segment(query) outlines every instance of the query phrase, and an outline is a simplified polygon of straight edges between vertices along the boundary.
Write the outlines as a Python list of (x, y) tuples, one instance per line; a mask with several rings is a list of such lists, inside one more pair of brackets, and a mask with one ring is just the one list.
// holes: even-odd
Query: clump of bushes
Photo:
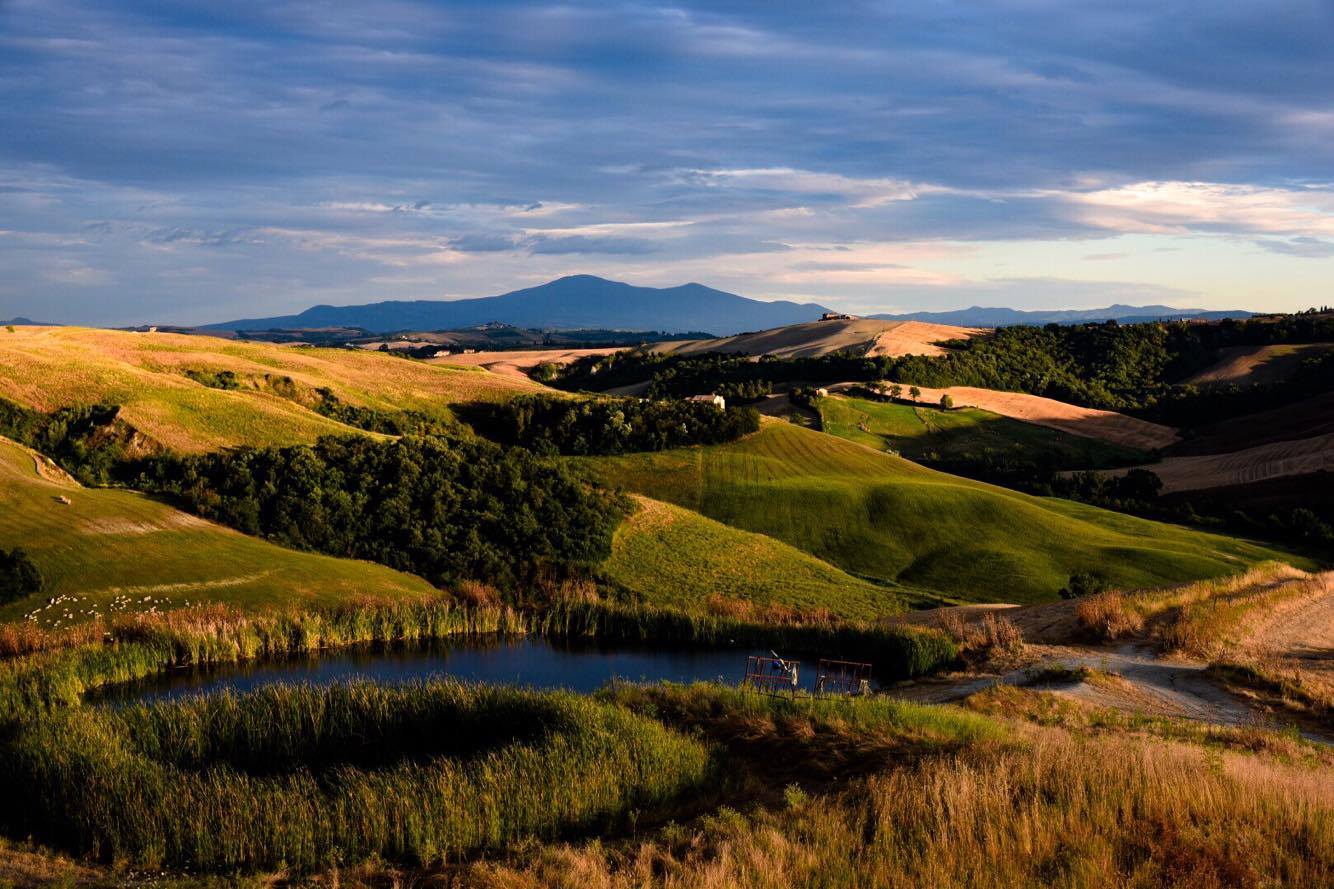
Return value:
[(6, 604), (41, 591), (44, 585), (44, 580), (39, 570), (23, 548), (15, 548), (8, 551), (0, 550), (0, 604)]
[(478, 408), (474, 424), (484, 434), (507, 445), (519, 445), (543, 455), (612, 455), (732, 441), (759, 430), (759, 414), (750, 408), (719, 409), (712, 404), (686, 401), (650, 401), (628, 398), (578, 400), (538, 395), (517, 397), (505, 403)]

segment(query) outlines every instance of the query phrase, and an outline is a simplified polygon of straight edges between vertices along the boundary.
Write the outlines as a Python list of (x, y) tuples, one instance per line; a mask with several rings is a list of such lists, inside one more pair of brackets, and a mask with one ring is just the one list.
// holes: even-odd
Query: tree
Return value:
[(909, 395), (915, 403), (919, 402), (922, 394), (920, 388), (916, 386), (912, 386), (909, 390)]
[(41, 591), (44, 583), (41, 573), (23, 549), (16, 548), (8, 552), (0, 550), (0, 603), (7, 603)]
[(903, 387), (899, 384), (895, 383), (888, 387), (888, 391), (889, 395), (892, 400), (897, 400), (901, 398), (903, 390)]
[(947, 392), (940, 397), (940, 407), (944, 410), (949, 411), (955, 406), (952, 398)]
[(1062, 599), (1070, 600), (1080, 598), (1102, 592), (1107, 589), (1106, 579), (1095, 573), (1086, 571), (1077, 571), (1069, 577), (1068, 585), (1060, 589), (1058, 593)]

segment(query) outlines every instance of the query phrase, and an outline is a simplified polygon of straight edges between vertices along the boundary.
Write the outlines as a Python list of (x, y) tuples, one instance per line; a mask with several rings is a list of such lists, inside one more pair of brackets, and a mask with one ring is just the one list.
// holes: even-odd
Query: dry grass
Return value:
[(1082, 629), (1096, 639), (1108, 641), (1140, 633), (1144, 625), (1144, 616), (1128, 606), (1126, 597), (1118, 591), (1106, 591), (1081, 600), (1076, 606), (1076, 618)]
[(937, 758), (871, 778), (830, 796), (785, 793), (783, 804), (742, 812), (725, 809), (692, 824), (625, 847), (555, 845), (539, 849), (517, 864), (481, 863), (449, 876), (441, 885), (480, 887), (562, 887), (585, 889), (655, 885), (667, 887), (886, 886), (1237, 887), (1329, 885), (1334, 876), (1334, 827), (1327, 773), (1250, 757), (1161, 742), (1074, 738), (1061, 730), (1033, 730), (1026, 748)]
[(1076, 606), (1077, 621), (1084, 632), (1098, 639), (1110, 640), (1141, 633), (1147, 628), (1171, 651), (1206, 658), (1236, 634), (1245, 634), (1247, 616), (1255, 616), (1285, 600), (1307, 596), (1326, 588), (1327, 580), (1281, 563), (1265, 563), (1236, 576), (1197, 582), (1169, 588), (1128, 592), (1110, 591), (1083, 599)]
[(961, 655), (966, 661), (974, 662), (1017, 659), (1024, 653), (1024, 635), (1017, 625), (1007, 617), (988, 612), (978, 620), (969, 621), (959, 610), (943, 609), (937, 615), (937, 626), (960, 644)]
[(42, 411), (101, 401), (122, 405), (121, 419), (167, 449), (192, 453), (239, 445), (282, 445), (312, 441), (321, 434), (347, 434), (350, 428), (270, 392), (213, 390), (188, 378), (185, 371), (232, 372), (244, 378), (274, 374), (287, 376), (303, 388), (329, 387), (347, 404), (390, 411), (410, 409), (447, 417), (449, 404), (500, 400), (542, 388), (525, 379), (498, 376), (479, 369), (429, 365), (362, 350), (299, 348), (165, 333), (144, 334), (100, 329), (23, 327), (0, 339), (0, 396)]

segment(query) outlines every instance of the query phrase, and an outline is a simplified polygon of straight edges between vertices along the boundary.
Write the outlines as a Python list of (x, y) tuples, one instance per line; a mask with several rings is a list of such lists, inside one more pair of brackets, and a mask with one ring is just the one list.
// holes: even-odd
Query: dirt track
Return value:
[[(938, 403), (943, 394), (948, 393), (957, 407), (972, 406), (1004, 416), (1082, 436), (1142, 450), (1159, 450), (1180, 440), (1176, 429), (1114, 412), (1083, 407), (1039, 396), (973, 387), (952, 387), (941, 389), (920, 387), (924, 403)], [(853, 384), (841, 384), (830, 389), (844, 389)], [(905, 394), (909, 387), (904, 385)]]
[(1246, 484), (1275, 478), (1334, 470), (1334, 432), (1293, 441), (1281, 441), (1227, 453), (1213, 455), (1169, 457), (1160, 462), (1142, 467), (1156, 473), (1162, 481), (1164, 493)]
[[(1207, 674), (1205, 662), (1159, 658), (1148, 642), (1132, 642), (1113, 647), (1079, 645), (1074, 603), (1063, 601), (1030, 606), (982, 605), (926, 610), (905, 615), (901, 621), (935, 627), (945, 613), (954, 613), (968, 623), (983, 620), (989, 613), (1004, 617), (1020, 628), (1027, 643), (1025, 666), (1003, 672), (911, 682), (890, 690), (893, 695), (925, 702), (957, 701), (996, 684), (1030, 685), (1041, 669), (1085, 667), (1116, 675), (1059, 685), (1051, 689), (1088, 703), (1133, 712), (1190, 719), (1215, 724), (1241, 726), (1266, 722), (1269, 717), (1245, 698), (1230, 694)], [(1229, 660), (1261, 659), (1272, 669), (1303, 672), (1309, 682), (1334, 684), (1334, 571), (1310, 577), (1302, 575), (1277, 582), (1301, 584), (1311, 591), (1246, 619), (1246, 636), (1228, 656)], [(1328, 732), (1307, 726), (1308, 737), (1334, 743)]]
[(427, 363), (481, 367), (500, 375), (528, 379), (528, 372), (539, 364), (548, 363), (564, 365), (589, 355), (605, 355), (623, 351), (626, 347), (536, 350), (494, 351), (460, 354), (431, 359)]

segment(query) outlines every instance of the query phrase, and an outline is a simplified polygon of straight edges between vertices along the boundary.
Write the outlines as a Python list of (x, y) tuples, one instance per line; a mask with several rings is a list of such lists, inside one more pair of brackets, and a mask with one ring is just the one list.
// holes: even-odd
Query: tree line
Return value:
[(469, 418), (480, 433), (508, 445), (518, 445), (543, 455), (610, 455), (732, 441), (759, 430), (759, 416), (755, 409), (730, 407), (724, 410), (706, 402), (643, 400), (632, 398), (577, 399), (527, 394), (501, 404), (474, 407)]

